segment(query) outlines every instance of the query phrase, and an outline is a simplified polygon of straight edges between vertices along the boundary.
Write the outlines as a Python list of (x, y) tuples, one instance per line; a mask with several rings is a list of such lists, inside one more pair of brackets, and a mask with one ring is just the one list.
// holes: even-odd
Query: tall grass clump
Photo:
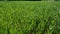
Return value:
[(24, 1), (18, 2), (19, 1), (13, 2), (14, 1), (10, 2), (0, 2), (0, 34), (60, 34), (60, 3), (58, 2), (48, 2), (44, 1), (46, 2), (43, 1), (39, 2), (41, 1), (34, 2), (30, 1), (32, 2), (26, 1), (28, 2)]

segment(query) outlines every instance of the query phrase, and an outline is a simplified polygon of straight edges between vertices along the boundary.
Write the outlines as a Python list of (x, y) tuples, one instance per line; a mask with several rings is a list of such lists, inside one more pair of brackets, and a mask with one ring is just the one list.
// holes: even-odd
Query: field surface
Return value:
[(50, 0), (50, 2), (44, 1), (5, 1), (7, 2), (3, 1), (0, 1), (0, 34), (60, 34), (60, 2), (56, 2), (55, 0), (55, 2), (51, 2)]

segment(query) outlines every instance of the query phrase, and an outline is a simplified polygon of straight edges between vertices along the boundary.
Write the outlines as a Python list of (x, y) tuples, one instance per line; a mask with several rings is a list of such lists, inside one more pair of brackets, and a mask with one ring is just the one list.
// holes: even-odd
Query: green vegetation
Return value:
[(14, 1), (10, 2), (4, 2), (0, 1), (0, 34), (60, 34), (60, 2), (46, 2), (40, 1), (42, 2), (38, 1), (33, 1), (35, 2), (29, 1), (31, 2), (27, 1), (22, 2), (24, 1), (19, 2), (21, 1), (12, 2)]

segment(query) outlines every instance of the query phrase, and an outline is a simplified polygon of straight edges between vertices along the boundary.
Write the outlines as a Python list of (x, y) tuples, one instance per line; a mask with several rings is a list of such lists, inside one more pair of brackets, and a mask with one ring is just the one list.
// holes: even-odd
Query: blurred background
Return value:
[(60, 1), (60, 0), (0, 0), (1, 1)]

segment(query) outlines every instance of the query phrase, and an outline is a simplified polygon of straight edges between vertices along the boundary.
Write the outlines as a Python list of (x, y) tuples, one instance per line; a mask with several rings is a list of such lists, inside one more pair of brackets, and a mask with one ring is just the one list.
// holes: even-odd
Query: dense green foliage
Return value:
[(40, 1), (36, 2), (26, 2), (20, 1), (22, 2), (0, 2), (0, 34), (60, 34), (60, 6), (59, 2), (41, 2), (43, 1), (39, 2)]

